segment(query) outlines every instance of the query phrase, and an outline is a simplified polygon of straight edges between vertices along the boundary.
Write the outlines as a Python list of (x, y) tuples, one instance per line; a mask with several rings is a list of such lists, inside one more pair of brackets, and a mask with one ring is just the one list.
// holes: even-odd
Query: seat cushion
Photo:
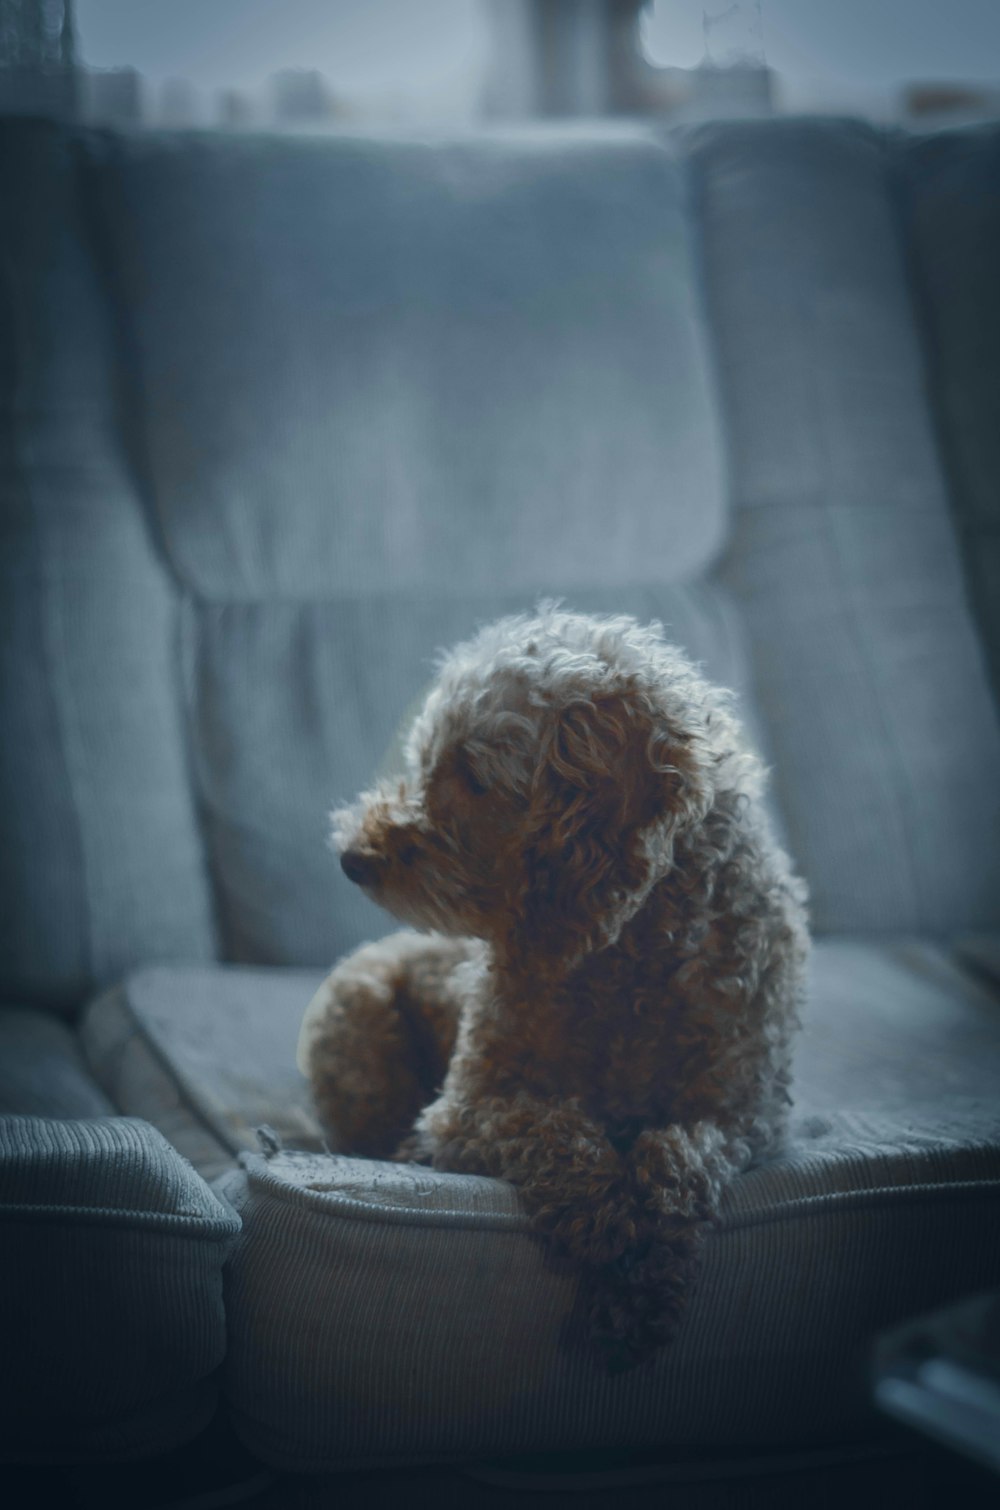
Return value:
[(0, 1316), (5, 1362), (0, 1421), (0, 1461), (53, 1463), (145, 1457), (175, 1447), (201, 1432), (217, 1405), (217, 1371), (226, 1347), (221, 1271), (239, 1227), (238, 1220), (156, 1130), (142, 1121), (118, 1118), (56, 1120), (32, 1116), (0, 1116), (0, 1251), (3, 1255)]
[[(877, 1329), (991, 1280), (1000, 1233), (1000, 1006), (989, 989), (937, 947), (904, 938), (882, 947), (842, 940), (817, 944), (809, 1014), (799, 1051), (792, 1139), (784, 1156), (745, 1175), (729, 1192), (695, 1300), (677, 1343), (648, 1370), (609, 1380), (561, 1350), (559, 1329), (573, 1302), (573, 1281), (547, 1268), (512, 1187), (496, 1181), (316, 1153), (318, 1135), (294, 1058), (299, 1021), (319, 978), (316, 972), (148, 970), (92, 1006), (82, 1029), (93, 1063), (123, 1110), (156, 1091), (143, 1113), (204, 1158), (209, 1171), (230, 1163), (216, 1185), (242, 1215), (245, 1229), (228, 1272), (228, 1398), (239, 1430), (254, 1450), (276, 1465), (320, 1470), (370, 1463), (601, 1445), (676, 1446), (810, 1440), (859, 1430), (867, 1420), (866, 1347)], [(268, 1121), (300, 1148), (231, 1158), (252, 1145), (255, 1122)]]
[(123, 985), (97, 998), (86, 1011), (80, 1027), (82, 1046), (93, 1073), (121, 1112), (145, 1117), (209, 1180), (231, 1168), (240, 1151), (257, 1148), (256, 1127), (268, 1123), (286, 1143), (321, 1148), (321, 1131), (309, 1104), (308, 1088), (294, 1061), (298, 1030), (306, 1006), (323, 977), (315, 971), (220, 967), (154, 967), (135, 973)]

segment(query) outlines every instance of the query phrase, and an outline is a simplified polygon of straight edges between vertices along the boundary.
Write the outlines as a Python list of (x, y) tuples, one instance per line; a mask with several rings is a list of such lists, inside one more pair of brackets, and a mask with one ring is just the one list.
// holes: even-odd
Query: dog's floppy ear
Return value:
[(533, 780), (521, 879), (503, 949), (512, 963), (520, 960), (535, 974), (559, 975), (588, 953), (611, 944), (670, 866), (676, 832), (703, 817), (709, 800), (696, 737), (674, 726), (637, 693), (608, 692), (573, 700), (556, 712), (543, 736), (541, 753)]

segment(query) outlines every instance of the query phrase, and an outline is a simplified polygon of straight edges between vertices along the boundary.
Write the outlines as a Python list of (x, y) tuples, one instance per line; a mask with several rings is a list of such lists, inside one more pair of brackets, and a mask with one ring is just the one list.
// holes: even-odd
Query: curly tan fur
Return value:
[(675, 1332), (724, 1184), (779, 1142), (788, 1103), (790, 1043), (803, 990), (808, 945), (804, 888), (773, 839), (760, 800), (763, 769), (744, 744), (726, 693), (709, 685), (653, 623), (586, 617), (543, 604), (536, 616), (501, 620), (449, 655), (407, 741), (407, 774), (334, 814), (344, 871), (392, 914), (429, 933), (399, 932), (340, 962), (316, 998), (303, 1026), (302, 1056), (320, 1113), (342, 1151), (412, 1160), (515, 1182), (537, 1232), (580, 1273), (591, 1335), (612, 1368), (646, 1357)]

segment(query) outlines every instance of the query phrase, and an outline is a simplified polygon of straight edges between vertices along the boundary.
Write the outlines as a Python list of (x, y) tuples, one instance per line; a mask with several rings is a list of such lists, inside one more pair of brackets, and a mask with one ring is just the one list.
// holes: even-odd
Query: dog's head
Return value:
[(590, 952), (612, 943), (672, 864), (677, 837), (705, 819), (723, 766), (743, 761), (737, 727), (725, 708), (725, 696), (704, 682), (686, 658), (664, 641), (660, 626), (572, 614), (544, 604), (537, 616), (503, 619), (448, 655), (406, 744), (407, 776), (383, 785), (334, 815), (334, 835), (345, 874), (393, 914), (418, 926), (486, 938), (507, 965), (528, 967), (535, 976), (559, 976)]

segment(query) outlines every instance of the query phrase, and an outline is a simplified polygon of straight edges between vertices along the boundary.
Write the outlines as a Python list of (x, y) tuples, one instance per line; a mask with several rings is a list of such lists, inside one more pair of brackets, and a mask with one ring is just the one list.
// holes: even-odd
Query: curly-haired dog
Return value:
[(802, 995), (807, 948), (804, 890), (772, 836), (759, 799), (763, 769), (744, 744), (725, 693), (707, 683), (655, 625), (578, 615), (544, 604), (537, 616), (502, 619), (448, 656), (407, 741), (405, 779), (381, 785), (333, 816), (343, 872), (394, 915), (430, 933), (401, 932), (361, 948), (334, 969), (306, 1015), (301, 1054), (319, 1110), (339, 1149), (497, 1177), (517, 1184), (535, 1229), (581, 1273), (592, 1335), (612, 1367), (636, 1361), (674, 1333), (705, 1229), (727, 1180), (777, 1144), (788, 1102), (790, 1041)]

